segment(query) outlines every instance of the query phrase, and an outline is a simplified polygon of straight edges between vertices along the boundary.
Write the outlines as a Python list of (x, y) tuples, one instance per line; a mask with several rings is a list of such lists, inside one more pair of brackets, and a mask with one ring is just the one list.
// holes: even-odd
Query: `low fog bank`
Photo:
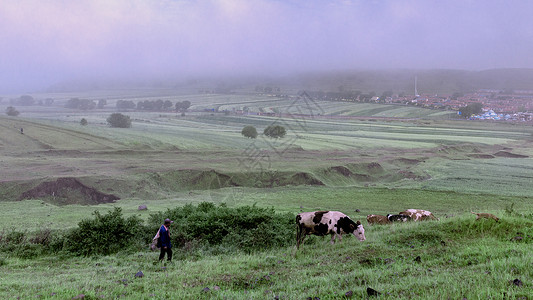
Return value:
[(194, 76), (186, 77), (174, 76), (143, 78), (108, 78), (102, 79), (92, 78), (67, 80), (39, 88), (32, 91), (22, 89), (8, 94), (39, 92), (45, 93), (86, 92), (90, 91), (124, 89), (130, 90), (141, 89), (168, 89), (173, 90), (177, 93), (194, 93), (207, 89), (213, 93), (229, 93), (253, 91), (256, 86), (275, 86), (281, 88), (281, 93), (288, 94), (295, 93), (300, 90), (331, 91), (354, 90), (381, 93), (385, 91), (410, 94), (414, 93), (414, 81), (416, 76), (419, 93), (436, 93), (434, 94), (461, 92), (465, 93), (483, 89), (522, 90), (533, 90), (533, 69), (495, 69), (479, 71), (437, 69), (431, 70), (419, 70), (398, 69), (394, 70), (364, 70), (324, 71), (304, 72), (281, 75), (230, 75)]
[[(476, 71), (506, 68), (533, 68), (533, 20), (530, 16), (533, 6), (533, 1), (475, 1), (453, 0), (447, 1), (417, 0), (403, 1), (333, 0), (329, 1), (223, 0), (196, 1), (192, 0), (84, 0), (74, 1), (52, 0), (2, 1), (0, 12), (0, 58), (0, 93), (29, 93), (34, 91), (91, 89), (118, 86), (159, 85), (170, 86), (207, 77), (227, 82), (241, 81), (245, 78), (267, 77), (282, 81), (285, 76), (305, 85), (314, 82), (314, 78), (335, 78), (335, 85), (364, 90), (366, 85), (382, 76), (386, 82), (380, 86), (372, 86), (367, 89), (400, 89), (408, 84), (402, 82), (395, 86), (388, 82), (391, 75), (374, 74), (354, 75), (344, 71), (325, 76), (328, 70), (447, 69)], [(497, 79), (487, 86), (498, 88), (498, 84), (522, 86), (518, 76), (516, 80)], [(477, 84), (476, 78), (470, 80), (468, 71), (454, 76), (466, 86)], [(406, 72), (405, 77), (412, 81), (415, 72)], [(286, 75), (313, 72), (319, 75)], [(429, 74), (419, 74), (421, 83)]]

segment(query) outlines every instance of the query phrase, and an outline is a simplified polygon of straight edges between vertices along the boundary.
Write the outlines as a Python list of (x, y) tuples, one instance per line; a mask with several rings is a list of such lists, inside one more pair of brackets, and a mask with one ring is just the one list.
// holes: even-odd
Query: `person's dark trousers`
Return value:
[(165, 250), (164, 247), (161, 247), (161, 250), (159, 258), (160, 261), (163, 260), (166, 252), (168, 261), (171, 261), (172, 259), (172, 249), (168, 247)]

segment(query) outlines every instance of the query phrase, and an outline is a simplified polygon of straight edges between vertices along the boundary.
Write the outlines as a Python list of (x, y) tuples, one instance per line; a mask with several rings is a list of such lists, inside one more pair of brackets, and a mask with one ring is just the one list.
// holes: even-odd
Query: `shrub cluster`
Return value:
[(255, 139), (256, 138), (258, 134), (256, 129), (254, 126), (248, 125), (249, 126), (245, 126), (242, 130), (241, 133), (244, 137), (251, 138)]
[(141, 239), (141, 234), (143, 230), (142, 220), (135, 216), (124, 219), (120, 208), (116, 208), (104, 216), (97, 211), (93, 213), (95, 219), (85, 219), (78, 223), (78, 227), (68, 232), (64, 237), (63, 250), (78, 255), (88, 256), (97, 254), (106, 255), (116, 253), (122, 250), (128, 249), (138, 244)]
[(237, 251), (249, 252), (290, 245), (293, 240), (295, 231), (293, 214), (276, 214), (273, 208), (260, 208), (253, 206), (246, 206), (235, 208), (229, 208), (224, 204), (216, 205), (205, 201), (197, 206), (189, 205), (150, 215), (149, 225), (144, 225), (142, 220), (135, 216), (124, 218), (121, 209), (117, 208), (105, 214), (95, 211), (92, 219), (85, 219), (79, 222), (77, 227), (67, 230), (54, 231), (44, 228), (32, 234), (14, 229), (0, 231), (0, 251), (22, 258), (31, 258), (44, 254), (61, 254), (80, 256), (107, 255), (123, 251), (146, 249), (165, 218), (176, 220), (171, 229), (171, 240), (175, 249), (182, 248), (183, 251), (175, 251), (180, 255), (199, 255), (203, 253), (216, 254)]
[(22, 258), (32, 258), (47, 252), (50, 245), (51, 230), (46, 228), (40, 230), (30, 237), (28, 237), (27, 231), (20, 231), (14, 228), (7, 230), (3, 229), (0, 233), (0, 252), (7, 253)]
[(130, 128), (131, 126), (131, 120), (129, 116), (121, 114), (122, 113), (113, 113), (107, 118), (107, 122), (109, 123), (111, 127), (118, 128)]
[(9, 116), (17, 116), (21, 113), (15, 108), (11, 106), (10, 106), (6, 108), (6, 114)]
[(225, 252), (240, 250), (248, 252), (276, 247), (288, 246), (293, 240), (295, 231), (293, 214), (276, 214), (273, 208), (259, 208), (255, 206), (246, 206), (234, 208), (230, 208), (223, 204), (217, 205), (207, 202), (203, 202), (196, 207), (190, 204), (183, 207), (172, 209), (164, 213), (151, 214), (149, 223), (155, 234), (161, 223), (167, 217), (175, 221), (171, 230), (171, 240), (174, 246), (181, 247), (187, 250), (200, 247), (211, 252)]
[(86, 99), (72, 98), (65, 103), (65, 108), (77, 109), (86, 110), (91, 110), (96, 108), (97, 106), (94, 100)]
[(69, 230), (57, 231), (52, 231), (48, 228), (44, 228), (34, 233), (30, 234), (26, 231), (20, 231), (16, 229), (4, 230), (0, 232), (0, 251), (22, 258), (31, 258), (43, 254), (62, 253), (81, 256), (104, 255), (116, 253), (123, 250), (127, 250), (140, 247), (144, 236), (148, 234), (140, 219), (134, 216), (124, 219), (120, 208), (115, 208), (114, 210), (104, 215), (100, 214), (97, 210), (93, 214), (95, 219), (85, 219), (78, 223), (78, 227)]
[(283, 138), (286, 134), (286, 130), (283, 126), (277, 125), (270, 125), (264, 129), (264, 132), (263, 132), (265, 136), (273, 138)]

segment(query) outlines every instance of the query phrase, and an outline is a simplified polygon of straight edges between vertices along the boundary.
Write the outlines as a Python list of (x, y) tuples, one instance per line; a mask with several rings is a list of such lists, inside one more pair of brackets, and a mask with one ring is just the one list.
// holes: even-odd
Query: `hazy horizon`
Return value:
[(118, 0), (70, 1), (6, 0), (0, 8), (0, 36), (2, 43), (0, 54), (0, 92), (41, 89), (58, 82), (83, 79), (144, 79), (165, 77), (265, 75), (274, 76), (297, 72), (360, 69), (446, 69), (479, 70), (498, 68), (533, 68), (533, 20), (529, 16), (533, 3), (529, 1), (453, 1), (413, 0), (400, 1), (344, 0), (325, 1), (237, 0), (200, 1), (186, 0)]

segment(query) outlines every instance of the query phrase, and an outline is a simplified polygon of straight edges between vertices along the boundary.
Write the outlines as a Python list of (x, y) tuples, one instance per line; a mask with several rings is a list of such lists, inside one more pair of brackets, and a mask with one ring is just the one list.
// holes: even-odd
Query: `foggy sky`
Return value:
[(331, 1), (307, 0), (78, 0), (0, 0), (0, 92), (41, 88), (59, 81), (83, 78), (146, 78), (169, 75), (177, 76), (270, 74), (276, 75), (313, 70), (328, 70), (402, 68), (417, 69), (437, 68), (479, 70), (495, 68), (533, 68), (533, 1), (525, 0), (335, 0)]

